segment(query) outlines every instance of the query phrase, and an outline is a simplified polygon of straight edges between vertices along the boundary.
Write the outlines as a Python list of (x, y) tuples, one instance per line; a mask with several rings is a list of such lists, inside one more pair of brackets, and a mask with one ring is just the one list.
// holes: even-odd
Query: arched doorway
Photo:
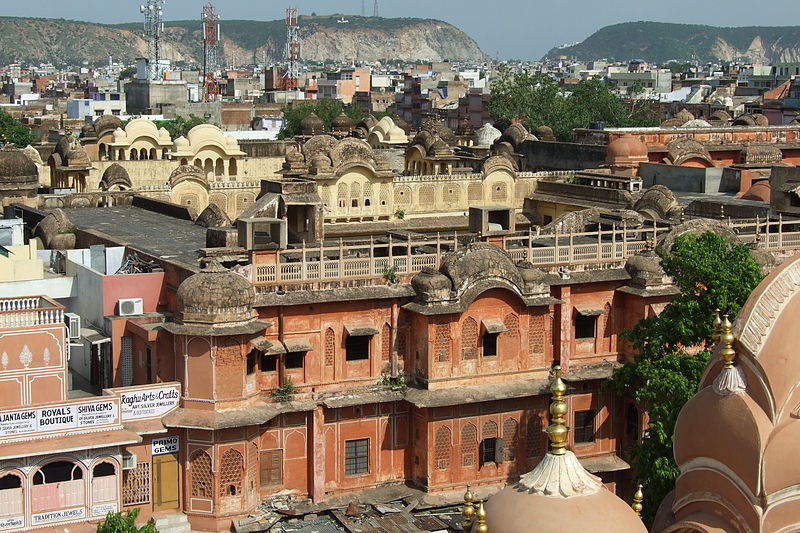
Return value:
[(37, 470), (32, 477), (31, 498), (31, 512), (36, 513), (73, 507), (81, 507), (86, 505), (84, 474), (83, 467), (76, 462), (68, 460), (59, 460), (48, 463)]

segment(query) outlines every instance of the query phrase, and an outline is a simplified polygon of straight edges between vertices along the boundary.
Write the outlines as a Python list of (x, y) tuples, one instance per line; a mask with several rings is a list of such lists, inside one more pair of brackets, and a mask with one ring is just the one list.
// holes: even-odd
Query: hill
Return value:
[[(400, 59), (405, 60), (483, 60), (485, 56), (474, 40), (455, 27), (444, 22), (430, 19), (357, 17), (349, 15), (347, 24), (338, 23), (339, 15), (299, 18), (303, 59), (314, 61), (353, 59), (367, 61)], [(117, 61), (130, 62), (146, 53), (146, 43), (141, 36), (141, 23), (108, 25), (60, 19), (0, 17), (0, 65), (18, 61), (31, 64), (52, 63), (59, 66), (87, 64), (96, 65), (107, 63), (109, 54)], [(268, 21), (222, 20), (222, 43), (228, 62), (234, 57), (239, 64), (281, 60), (285, 44), (285, 26), (283, 20)], [(202, 62), (201, 28), (198, 21), (166, 21), (162, 57), (198, 65)]]
[(741, 59), (753, 62), (765, 63), (800, 60), (800, 26), (784, 27), (738, 27), (732, 28), (698, 25), (645, 22), (640, 21), (617, 24), (602, 28), (582, 42), (571, 46), (552, 48), (545, 57), (551, 59), (561, 56), (575, 57), (581, 61), (600, 59), (623, 61), (638, 59), (656, 63), (665, 63), (671, 60), (682, 61), (696, 59), (702, 62), (715, 61), (730, 61)]

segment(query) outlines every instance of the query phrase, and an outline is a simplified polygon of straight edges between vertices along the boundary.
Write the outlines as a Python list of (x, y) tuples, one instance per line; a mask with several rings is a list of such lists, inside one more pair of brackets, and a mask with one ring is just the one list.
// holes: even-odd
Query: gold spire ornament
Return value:
[(721, 339), (722, 331), (722, 321), (720, 315), (720, 309), (716, 308), (714, 312), (713, 329), (712, 339), (714, 343), (719, 343)]
[(462, 523), (462, 527), (464, 531), (468, 531), (468, 530), (472, 524), (473, 516), (474, 518), (475, 511), (473, 503), (473, 495), (470, 489), (469, 485), (467, 485), (467, 489), (464, 495), (464, 501), (465, 503), (462, 512), (463, 519)]
[(552, 402), (550, 406), (551, 422), (550, 426), (546, 430), (550, 443), (551, 448), (550, 453), (554, 455), (564, 455), (566, 452), (566, 445), (569, 428), (565, 424), (565, 417), (568, 411), (567, 402), (563, 399), (568, 388), (561, 378), (561, 367), (557, 365), (553, 368), (554, 372), (554, 379), (551, 385), (552, 398)]
[(734, 364), (733, 364), (736, 357), (736, 352), (733, 345), (735, 339), (732, 333), (732, 325), (727, 314), (723, 316), (722, 327), (722, 332), (720, 340), (723, 344), (723, 348), (721, 352), (721, 355), (725, 362), (725, 368), (733, 368)]
[(489, 531), (488, 525), (486, 523), (486, 513), (484, 507), (483, 501), (481, 501), (476, 514), (477, 518), (477, 522), (476, 533), (488, 533)]
[(641, 517), (641, 514), (643, 510), (643, 504), (642, 504), (644, 497), (643, 492), (643, 488), (642, 484), (638, 484), (637, 489), (634, 494), (633, 499), (633, 503), (631, 506), (636, 515)]

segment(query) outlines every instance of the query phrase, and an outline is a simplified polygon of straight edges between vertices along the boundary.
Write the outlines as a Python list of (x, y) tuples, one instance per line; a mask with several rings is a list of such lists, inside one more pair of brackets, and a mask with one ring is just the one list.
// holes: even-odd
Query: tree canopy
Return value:
[(135, 520), (139, 513), (140, 509), (135, 508), (123, 514), (119, 512), (109, 513), (103, 522), (99, 523), (96, 530), (97, 533), (158, 533), (156, 528), (152, 520), (140, 527), (136, 525)]
[(630, 98), (623, 99), (616, 93), (615, 86), (596, 78), (581, 81), (569, 91), (562, 88), (548, 75), (524, 71), (514, 72), (505, 66), (500, 70), (499, 77), (491, 85), (491, 98), (488, 104), (489, 114), (496, 120), (507, 120), (520, 119), (530, 132), (543, 125), (552, 128), (556, 138), (562, 141), (569, 141), (572, 129), (588, 127), (591, 122), (600, 121), (611, 127), (639, 127), (659, 125), (652, 105), (649, 101)]
[(635, 352), (634, 360), (615, 371), (608, 385), (620, 394), (630, 397), (649, 414), (649, 425), (639, 444), (633, 450), (633, 467), (636, 478), (645, 486), (644, 519), (650, 525), (662, 500), (673, 488), (680, 470), (674, 460), (672, 439), (678, 414), (685, 403), (695, 394), (713, 348), (713, 313), (716, 308), (733, 319), (762, 278), (759, 266), (751, 256), (747, 247), (710, 232), (698, 235), (689, 234), (678, 237), (669, 253), (660, 253), (662, 267), (681, 291), (660, 314), (640, 320), (632, 329), (622, 333), (623, 338), (630, 342)]
[(0, 144), (8, 143), (20, 148), (24, 148), (33, 142), (34, 138), (33, 132), (28, 128), (22, 125), (19, 121), (9, 114), (4, 111), (0, 110)]
[(168, 132), (173, 140), (181, 136), (186, 136), (191, 129), (198, 125), (205, 124), (206, 120), (191, 113), (188, 117), (176, 116), (174, 119), (154, 121), (158, 128), (164, 127)]
[[(313, 103), (309, 102), (293, 105), (284, 106), (282, 109), (284, 117), (284, 125), (278, 136), (279, 139), (291, 138), (300, 133), (300, 122), (313, 112), (324, 122), (326, 130), (330, 132), (332, 120), (343, 112), (358, 125), (367, 115), (361, 108), (351, 105), (345, 106), (339, 99), (318, 99)], [(372, 113), (377, 119), (387, 113)]]

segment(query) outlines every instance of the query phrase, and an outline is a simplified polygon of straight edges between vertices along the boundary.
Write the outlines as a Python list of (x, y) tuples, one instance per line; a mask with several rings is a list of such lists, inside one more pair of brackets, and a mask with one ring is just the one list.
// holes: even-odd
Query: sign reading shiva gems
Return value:
[(10, 438), (24, 435), (31, 435), (77, 429), (90, 429), (117, 424), (119, 419), (119, 401), (115, 398), (109, 398), (97, 401), (84, 401), (71, 402), (34, 409), (7, 411), (0, 411), (0, 438)]
[(155, 418), (159, 418), (178, 406), (180, 395), (180, 389), (178, 384), (145, 389), (143, 388), (119, 393), (121, 401), (122, 419), (126, 421), (136, 419)]

